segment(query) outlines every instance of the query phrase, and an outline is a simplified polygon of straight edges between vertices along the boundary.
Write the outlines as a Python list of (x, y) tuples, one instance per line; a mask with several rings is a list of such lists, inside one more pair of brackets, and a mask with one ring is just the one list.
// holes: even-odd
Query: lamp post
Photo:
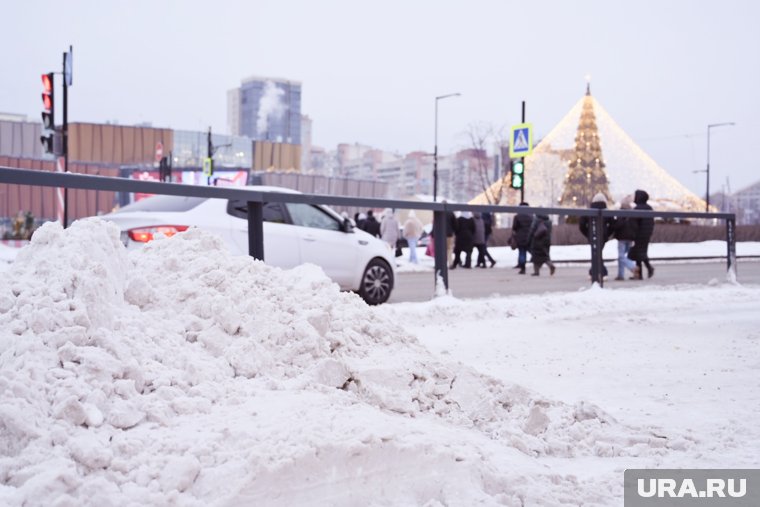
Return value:
[(706, 178), (706, 212), (709, 212), (710, 200), (710, 129), (723, 126), (732, 126), (736, 124), (733, 122), (723, 122), (725, 123), (709, 124), (707, 128), (707, 155)]
[(439, 100), (451, 97), (460, 96), (460, 93), (453, 93), (435, 97), (435, 136), (434, 159), (434, 170), (433, 175), (434, 183), (433, 194), (434, 202), (438, 201), (437, 200), (438, 174), (437, 168), (438, 162), (438, 148), (437, 144), (438, 132), (438, 102)]

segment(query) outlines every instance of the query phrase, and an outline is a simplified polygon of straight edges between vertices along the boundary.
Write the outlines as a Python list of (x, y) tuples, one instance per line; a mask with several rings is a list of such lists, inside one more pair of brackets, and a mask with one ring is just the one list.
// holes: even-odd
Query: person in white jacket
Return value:
[(417, 243), (422, 235), (423, 229), (422, 223), (420, 221), (416, 216), (414, 210), (410, 210), (407, 219), (404, 224), (403, 229), (403, 236), (407, 241), (409, 248), (409, 261), (412, 263), (417, 264), (418, 262), (416, 250), (417, 250)]
[(384, 211), (380, 229), (381, 239), (387, 243), (392, 250), (395, 250), (399, 235), (399, 231), (400, 225), (393, 212), (389, 207)]

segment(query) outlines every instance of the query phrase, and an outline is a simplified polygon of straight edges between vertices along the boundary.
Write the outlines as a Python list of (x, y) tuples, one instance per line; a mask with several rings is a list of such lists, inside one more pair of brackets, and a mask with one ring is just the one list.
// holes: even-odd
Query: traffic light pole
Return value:
[(207, 158), (211, 160), (211, 165), (210, 174), (207, 175), (207, 186), (211, 186), (211, 177), (213, 173), (213, 153), (214, 151), (212, 141), (212, 132), (211, 127), (209, 127), (207, 137)]
[[(64, 173), (68, 173), (68, 132), (67, 109), (67, 92), (68, 86), (66, 73), (67, 59), (67, 53), (63, 52), (63, 80), (63, 111), (62, 134), (62, 149), (64, 162), (63, 167)], [(64, 202), (63, 227), (67, 229), (68, 223), (68, 187), (64, 187)]]
[[(525, 163), (524, 165), (525, 160), (523, 156), (522, 160), (523, 162), (523, 181), (522, 185), (520, 189), (520, 203), (525, 202), (524, 194), (525, 184)], [(522, 119), (521, 123), (525, 124), (525, 108), (525, 101), (522, 101)]]

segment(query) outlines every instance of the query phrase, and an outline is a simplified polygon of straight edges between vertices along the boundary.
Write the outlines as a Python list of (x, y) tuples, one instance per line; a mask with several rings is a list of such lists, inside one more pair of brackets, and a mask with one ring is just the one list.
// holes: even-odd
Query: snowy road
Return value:
[[(554, 276), (549, 276), (548, 269), (544, 267), (539, 277), (518, 275), (515, 269), (458, 269), (449, 271), (449, 287), (455, 297), (462, 298), (483, 298), (497, 295), (538, 294), (548, 292), (570, 292), (589, 287), (588, 265), (558, 263), (557, 271)], [(660, 286), (670, 286), (687, 283), (707, 283), (713, 280), (724, 281), (726, 276), (726, 265), (724, 261), (689, 263), (654, 262), (655, 274), (654, 278), (641, 281), (615, 281), (616, 271), (616, 263), (606, 263), (612, 277), (605, 280), (605, 288), (624, 288)], [(434, 288), (432, 271), (401, 272), (397, 273), (396, 286), (390, 300), (391, 303), (410, 301), (426, 301), (431, 298)], [(742, 284), (760, 284), (760, 262), (753, 260), (747, 260), (738, 262), (738, 281)]]

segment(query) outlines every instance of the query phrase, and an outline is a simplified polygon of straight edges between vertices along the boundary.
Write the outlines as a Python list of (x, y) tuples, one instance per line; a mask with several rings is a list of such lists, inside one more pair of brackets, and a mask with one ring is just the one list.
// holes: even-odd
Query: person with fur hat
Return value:
[[(579, 227), (580, 231), (589, 241), (592, 250), (597, 247), (593, 243), (593, 238), (591, 235), (591, 223), (592, 217), (586, 216), (581, 216), (579, 223)], [(602, 229), (599, 233), (602, 239), (602, 248), (611, 236), (614, 228), (614, 217), (604, 217), (602, 221)], [(599, 191), (593, 198), (589, 208), (596, 209), (607, 209), (607, 201), (605, 195)], [(606, 277), (608, 272), (602, 261), (602, 277)], [(588, 275), (592, 274), (591, 268)], [(603, 255), (600, 250), (599, 255)]]
[(417, 253), (417, 244), (423, 232), (423, 226), (420, 220), (417, 218), (414, 210), (410, 210), (408, 214), (407, 219), (404, 223), (403, 230), (403, 236), (407, 241), (409, 249), (409, 263), (418, 264)]
[(386, 208), (384, 211), (380, 225), (380, 229), (381, 239), (386, 242), (391, 250), (395, 250), (398, 242), (400, 225), (392, 209)]
[[(649, 262), (648, 253), (648, 246), (654, 230), (654, 218), (650, 217), (633, 219), (635, 229), (634, 242), (633, 246), (628, 253), (628, 258), (636, 262), (638, 273), (637, 279), (642, 279), (642, 264), (646, 266), (648, 279), (652, 277), (654, 273), (654, 269)], [(652, 207), (648, 203), (649, 196), (647, 192), (643, 190), (636, 190), (634, 196), (635, 210), (644, 210), (651, 211)]]

